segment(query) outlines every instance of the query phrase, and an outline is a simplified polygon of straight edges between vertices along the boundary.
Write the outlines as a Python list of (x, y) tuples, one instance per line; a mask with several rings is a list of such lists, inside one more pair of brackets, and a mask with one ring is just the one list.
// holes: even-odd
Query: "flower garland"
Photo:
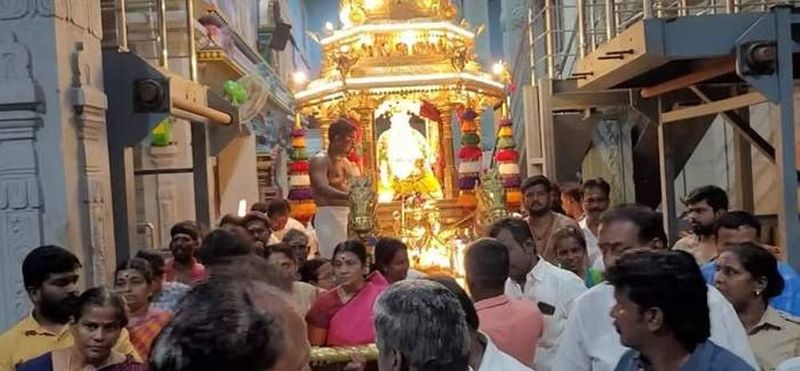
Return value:
[(515, 209), (521, 204), (522, 196), (520, 189), (521, 182), (519, 164), (519, 155), (513, 135), (513, 123), (506, 116), (500, 119), (496, 147), (495, 159), (498, 164), (498, 170), (502, 179), (504, 188), (506, 189), (506, 201), (509, 209)]
[(478, 182), (482, 168), (482, 150), (480, 146), (480, 136), (478, 132), (478, 124), (476, 121), (478, 114), (471, 107), (464, 110), (462, 106), (457, 113), (462, 134), (461, 139), (461, 147), (458, 153), (458, 157), (460, 161), (458, 168), (458, 181), (459, 195), (457, 200), (457, 204), (462, 207), (471, 209), (477, 207), (477, 201), (475, 193), (475, 188)]
[(306, 147), (305, 134), (305, 130), (300, 123), (299, 117), (295, 122), (295, 126), (291, 133), (292, 141), (292, 149), (290, 153), (290, 162), (288, 163), (289, 183), (290, 190), (287, 198), (291, 201), (291, 213), (292, 217), (305, 224), (313, 217), (316, 211), (316, 207), (310, 187), (309, 165), (309, 155)]

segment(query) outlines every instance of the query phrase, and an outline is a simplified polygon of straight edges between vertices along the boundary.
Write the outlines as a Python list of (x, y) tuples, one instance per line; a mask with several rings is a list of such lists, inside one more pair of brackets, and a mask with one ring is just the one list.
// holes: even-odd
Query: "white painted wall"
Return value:
[(255, 139), (253, 135), (239, 136), (223, 150), (217, 158), (217, 162), (219, 178), (219, 216), (237, 212), (240, 200), (246, 200), (247, 210), (253, 203), (258, 202), (258, 184), (256, 168)]

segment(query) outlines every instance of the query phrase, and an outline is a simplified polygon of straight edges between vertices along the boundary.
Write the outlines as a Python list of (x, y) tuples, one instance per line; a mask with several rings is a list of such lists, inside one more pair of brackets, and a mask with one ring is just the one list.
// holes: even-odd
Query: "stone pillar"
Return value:
[[(139, 217), (139, 221), (146, 221), (154, 224), (155, 242), (156, 247), (167, 247), (171, 239), (169, 232), (171, 228), (178, 220), (178, 207), (176, 177), (170, 174), (160, 174), (142, 178), (148, 178), (147, 185), (148, 192), (144, 192), (140, 194), (146, 198), (141, 201), (151, 206), (145, 208), (145, 217)], [(180, 147), (172, 144), (164, 147), (149, 146), (142, 148), (148, 150), (150, 164), (155, 168), (160, 169), (178, 167)], [(189, 178), (191, 174), (186, 174), (185, 178)]]
[(453, 142), (452, 119), (455, 106), (451, 104), (447, 104), (438, 108), (440, 112), (440, 123), (441, 127), (440, 136), (441, 143), (440, 148), (443, 157), (444, 171), (444, 179), (443, 183), (444, 197), (447, 199), (452, 199), (456, 197), (455, 159)]
[(5, 282), (0, 287), (0, 293), (4, 298), (0, 303), (0, 332), (26, 315), (29, 305), (20, 270), (23, 259), (30, 250), (42, 243), (42, 206), (40, 195), (39, 171), (36, 161), (36, 149), (35, 145), (37, 128), (41, 126), (41, 117), (36, 111), (42, 103), (37, 95), (39, 88), (32, 78), (30, 68), (29, 49), (18, 41), (14, 31), (2, 30), (0, 34), (0, 94), (0, 281)]
[(69, 90), (78, 130), (78, 159), (82, 166), (79, 185), (83, 206), (80, 211), (86, 224), (82, 229), (84, 241), (89, 242), (84, 245), (84, 265), (92, 264), (86, 281), (96, 285), (104, 284), (113, 273), (116, 265), (113, 227), (113, 218), (109, 180), (110, 176), (106, 122), (107, 99), (102, 89), (98, 87), (91, 69), (99, 67), (95, 64), (97, 55), (87, 55), (83, 42), (77, 42), (73, 57), (73, 87)]
[(102, 29), (99, 0), (5, 0), (0, 3), (0, 282), (4, 282), (0, 293), (5, 299), (0, 302), (0, 331), (4, 331), (28, 313), (30, 305), (23, 287), (20, 266), (29, 251), (42, 244), (58, 244), (73, 251), (83, 263), (82, 280), (85, 287), (108, 282), (115, 262), (105, 121), (106, 99), (104, 93), (101, 48)]

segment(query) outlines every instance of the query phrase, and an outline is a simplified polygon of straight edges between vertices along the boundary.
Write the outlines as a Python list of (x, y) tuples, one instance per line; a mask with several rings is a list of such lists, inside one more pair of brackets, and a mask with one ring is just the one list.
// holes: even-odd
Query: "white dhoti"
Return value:
[(319, 256), (328, 259), (332, 259), (335, 246), (340, 243), (346, 241), (348, 237), (348, 227), (349, 207), (341, 206), (322, 206), (317, 208), (314, 223), (315, 228), (319, 244)]

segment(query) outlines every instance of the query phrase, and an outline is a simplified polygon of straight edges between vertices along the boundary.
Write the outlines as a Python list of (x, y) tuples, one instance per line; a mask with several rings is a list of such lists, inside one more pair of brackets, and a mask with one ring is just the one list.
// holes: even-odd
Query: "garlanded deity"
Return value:
[(433, 171), (433, 160), (436, 156), (431, 149), (425, 136), (417, 130), (411, 126), (411, 112), (396, 108), (389, 111), (391, 124), (389, 129), (382, 133), (378, 139), (376, 149), (380, 176), (379, 187), (379, 202), (388, 202), (399, 199), (412, 194), (418, 194), (425, 198), (432, 199), (441, 199), (443, 195), (441, 186)]

